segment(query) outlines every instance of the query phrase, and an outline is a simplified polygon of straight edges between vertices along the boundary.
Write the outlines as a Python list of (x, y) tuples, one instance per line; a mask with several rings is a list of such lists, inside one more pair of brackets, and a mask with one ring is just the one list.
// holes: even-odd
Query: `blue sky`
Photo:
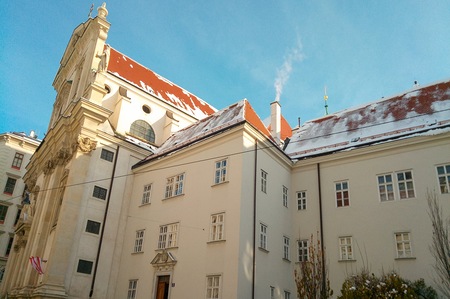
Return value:
[[(269, 105), (277, 96), (276, 81), (279, 87), (282, 112), (292, 127), (296, 127), (298, 117), (304, 122), (324, 115), (323, 87), (327, 88), (329, 111), (331, 113), (394, 95), (412, 88), (414, 80), (424, 85), (450, 78), (450, 1), (382, 0), (316, 0), (246, 1), (242, 0), (212, 1), (137, 0), (129, 2), (114, 0), (107, 2), (108, 20), (111, 24), (107, 42), (111, 46), (220, 109), (244, 98), (248, 99), (262, 119), (270, 115)], [(74, 28), (87, 20), (90, 6), (94, 3), (93, 17), (102, 1), (36, 1), (0, 1), (0, 132), (36, 130), (40, 138), (44, 138), (56, 94), (52, 85), (61, 58)]]

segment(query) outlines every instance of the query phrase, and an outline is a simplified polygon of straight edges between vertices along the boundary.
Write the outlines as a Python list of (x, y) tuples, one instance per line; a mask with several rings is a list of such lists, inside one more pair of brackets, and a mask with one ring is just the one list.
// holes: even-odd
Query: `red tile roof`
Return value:
[[(292, 135), (292, 128), (287, 121), (282, 115), (281, 118), (281, 129), (280, 136), (281, 140), (285, 140), (286, 138), (290, 138)], [(269, 124), (267, 128), (270, 132), (271, 128), (271, 124)]]
[(108, 72), (130, 83), (144, 91), (153, 95), (161, 99), (167, 103), (183, 111), (197, 119), (201, 119), (212, 114), (217, 110), (206, 102), (154, 72), (114, 49), (110, 47), (110, 57), (108, 67)]

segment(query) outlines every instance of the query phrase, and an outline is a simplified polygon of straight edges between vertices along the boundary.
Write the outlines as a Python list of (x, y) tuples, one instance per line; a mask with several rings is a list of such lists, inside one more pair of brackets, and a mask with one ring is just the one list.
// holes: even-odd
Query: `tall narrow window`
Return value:
[(306, 240), (299, 240), (298, 243), (298, 261), (300, 262), (304, 262), (308, 261), (309, 249), (308, 249), (309, 244), (308, 240), (304, 239)]
[(283, 259), (290, 260), (290, 241), (289, 237), (283, 236)]
[(340, 237), (339, 240), (340, 260), (353, 260), (352, 238), (353, 237), (348, 236), (349, 237)]
[(406, 171), (402, 172), (397, 172), (398, 187), (399, 189), (400, 199), (404, 199), (411, 198), (415, 197), (414, 187), (413, 183), (412, 172), (410, 171)]
[(8, 206), (4, 205), (0, 205), (0, 224), (4, 224), (6, 217), (8, 209)]
[(16, 152), (11, 167), (16, 169), (20, 169), (24, 158), (24, 154), (23, 154)]
[(107, 161), (112, 162), (114, 157), (114, 153), (111, 151), (104, 149), (102, 149), (100, 158)]
[(306, 191), (300, 191), (296, 193), (297, 197), (297, 209), (300, 210), (306, 210), (307, 206), (307, 202)]
[(4, 189), (4, 193), (10, 195), (12, 195), (14, 191), (16, 183), (17, 180), (13, 178), (9, 177), (8, 176), (7, 181)]
[(158, 249), (177, 247), (178, 231), (179, 224), (178, 223), (175, 223), (171, 224), (160, 226), (160, 230), (158, 242)]
[(283, 205), (284, 207), (288, 207), (288, 188), (285, 186), (283, 186), (282, 193), (282, 199)]
[(137, 121), (133, 122), (130, 128), (130, 134), (142, 139), (150, 142), (153, 143), (155, 142), (155, 134), (153, 128), (146, 122), (142, 120), (135, 120)]
[(134, 299), (136, 298), (137, 290), (138, 280), (136, 279), (132, 279), (134, 280), (129, 280), (128, 291), (127, 295), (127, 299)]
[(383, 175), (379, 175), (378, 178), (378, 187), (380, 199), (381, 202), (394, 200), (394, 192), (392, 176), (391, 174), (387, 174)]
[(449, 193), (450, 187), (450, 164), (446, 164), (448, 165), (437, 166), (437, 172), (439, 185), (441, 194), (448, 193)]
[(290, 295), (291, 295), (289, 291), (284, 291), (284, 299), (290, 299), (291, 298)]
[(412, 249), (411, 244), (410, 233), (406, 232), (401, 232), (403, 233), (396, 233), (395, 235), (397, 258), (407, 258), (412, 257)]
[(227, 181), (227, 159), (223, 159), (225, 160), (217, 161), (215, 163), (215, 176), (214, 183), (217, 184)]
[(262, 192), (267, 193), (267, 177), (268, 173), (263, 170), (261, 170), (261, 190)]
[(184, 173), (171, 177), (167, 178), (166, 183), (165, 198), (167, 198), (183, 194), (184, 180), (185, 176)]
[(93, 194), (92, 196), (99, 199), (105, 200), (106, 198), (107, 193), (107, 189), (98, 186), (94, 186)]
[(143, 193), (141, 203), (142, 205), (151, 203), (150, 202), (151, 194), (152, 187), (152, 184), (146, 184), (143, 189)]
[(346, 180), (345, 182), (341, 182), (335, 183), (336, 193), (336, 201), (337, 207), (344, 207), (349, 206), (349, 196), (348, 183)]
[(260, 242), (259, 247), (263, 249), (267, 250), (267, 225), (260, 223)]
[(225, 213), (221, 213), (219, 214), (211, 215), (210, 239), (212, 241), (216, 241), (223, 240), (224, 238), (224, 221)]
[(14, 239), (13, 236), (9, 236), (9, 239), (5, 254), (6, 257), (8, 257), (10, 253), (13, 243)]
[(134, 244), (134, 251), (132, 252), (136, 253), (143, 252), (143, 244), (144, 240), (145, 230), (137, 230)]
[(275, 287), (271, 286), (270, 287), (270, 299), (275, 299)]
[(221, 298), (220, 294), (221, 282), (221, 276), (219, 275), (212, 275), (207, 277), (206, 295), (206, 299), (219, 299)]

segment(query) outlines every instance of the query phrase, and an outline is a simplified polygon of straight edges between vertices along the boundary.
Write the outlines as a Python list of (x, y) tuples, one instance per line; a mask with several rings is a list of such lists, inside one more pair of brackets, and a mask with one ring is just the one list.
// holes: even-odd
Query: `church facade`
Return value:
[(219, 110), (106, 44), (109, 28), (107, 7), (100, 6), (96, 18), (90, 18), (74, 30), (53, 83), (57, 94), (47, 134), (28, 165), (24, 178), (31, 203), (24, 206), (15, 228), (13, 248), (1, 289), (1, 295), (13, 298), (297, 298), (294, 272), (299, 263), (308, 259), (310, 246), (319, 239), (326, 260), (331, 287), (337, 295), (345, 277), (367, 267), (372, 273), (393, 270), (410, 280), (424, 278), (426, 283), (434, 286), (433, 257), (428, 248), (432, 241), (432, 227), (427, 211), (427, 194), (436, 194), (446, 216), (450, 214), (450, 81), (445, 81), (403, 92), (397, 96), (319, 118), (292, 129), (282, 116), (280, 103), (270, 103), (270, 125), (264, 124), (246, 99)]

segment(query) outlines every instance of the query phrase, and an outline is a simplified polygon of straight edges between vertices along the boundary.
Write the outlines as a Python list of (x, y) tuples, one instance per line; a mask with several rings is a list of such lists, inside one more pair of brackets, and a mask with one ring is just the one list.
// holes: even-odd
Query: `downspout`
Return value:
[(256, 139), (255, 138), (254, 159), (254, 172), (253, 205), (253, 251), (252, 264), (253, 262), (252, 271), (252, 299), (255, 299), (255, 290), (256, 260), (256, 217), (257, 189), (257, 148), (258, 144)]
[(93, 276), (89, 295), (89, 298), (91, 298), (93, 294), (97, 271), (102, 244), (105, 229), (108, 212), (109, 205), (112, 192), (113, 182), (114, 180), (116, 167), (119, 153), (119, 145), (117, 145), (117, 147), (114, 161), (112, 173), (110, 183), (108, 195), (103, 219), (103, 223), (100, 235), (99, 244), (96, 258), (94, 268)]
[(321, 248), (322, 270), (322, 292), (325, 292), (326, 288), (326, 269), (325, 262), (324, 241), (323, 220), (322, 201), (321, 186), (321, 182), (320, 163), (317, 163), (317, 169), (318, 185), (319, 207), (319, 212), (320, 230)]

